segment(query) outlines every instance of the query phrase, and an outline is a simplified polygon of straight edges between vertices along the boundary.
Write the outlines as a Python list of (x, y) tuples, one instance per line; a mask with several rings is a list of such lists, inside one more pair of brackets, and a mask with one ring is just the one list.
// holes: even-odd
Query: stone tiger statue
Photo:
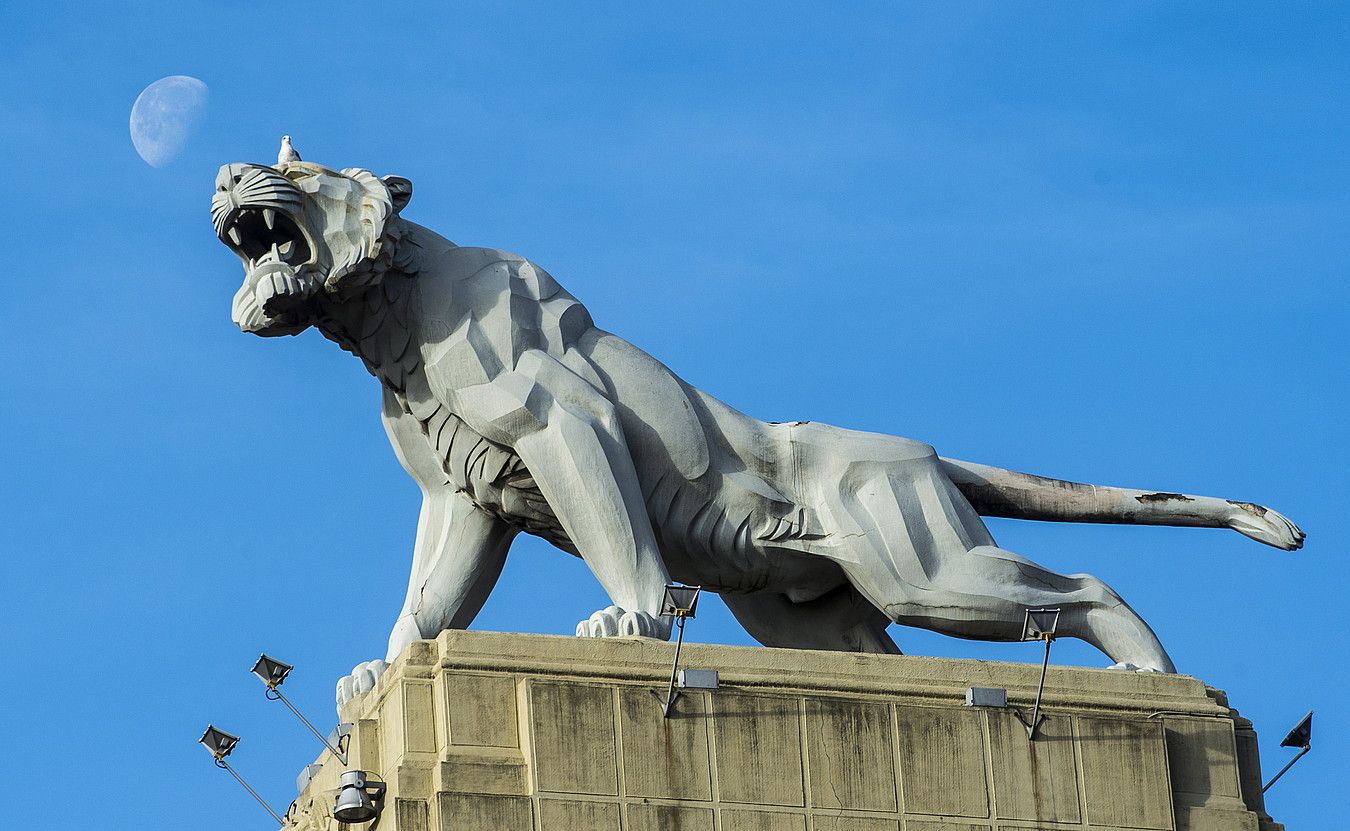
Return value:
[[(1090, 642), (1123, 668), (1173, 672), (1175, 667), (1149, 626), (1106, 583), (1087, 575), (1059, 575), (997, 545), (979, 517), (1225, 527), (1277, 548), (1298, 549), (1305, 534), (1270, 508), (1224, 499), (1076, 484), (941, 457), (923, 442), (808, 422), (766, 423), (747, 416), (687, 383), (639, 348), (595, 325), (588, 311), (547, 272), (523, 257), (487, 248), (462, 247), (400, 216), (412, 194), (408, 180), (296, 161), (276, 165), (232, 164), (220, 168), (211, 210), (215, 231), (244, 264), (245, 278), (233, 301), (233, 319), (244, 331), (263, 336), (292, 335), (311, 327), (361, 359), (383, 388), (382, 419), (397, 457), (424, 492), (408, 590), (389, 639), (387, 661), (412, 641), (470, 624), (495, 585), (514, 536), (529, 532), (584, 560), (613, 602), (577, 626), (577, 635), (669, 637), (669, 621), (658, 616), (664, 586), (672, 579), (716, 591), (754, 638), (769, 646), (898, 653), (885, 628), (893, 621), (964, 638), (1018, 640), (1027, 607), (1060, 607), (1060, 633)], [(339, 683), (339, 704), (371, 687), (385, 662), (370, 660)]]

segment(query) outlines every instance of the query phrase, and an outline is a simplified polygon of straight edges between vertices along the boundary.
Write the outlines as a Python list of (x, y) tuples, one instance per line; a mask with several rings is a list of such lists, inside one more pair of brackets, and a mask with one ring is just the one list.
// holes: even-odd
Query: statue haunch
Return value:
[[(1018, 640), (1026, 607), (1060, 607), (1060, 632), (1094, 644), (1121, 667), (1173, 672), (1174, 666), (1150, 628), (1109, 586), (1089, 575), (1058, 575), (996, 545), (979, 517), (1224, 527), (1284, 550), (1299, 548), (1305, 535), (1286, 517), (1255, 504), (1206, 497), (1082, 485), (943, 458), (922, 442), (807, 422), (767, 423), (749, 417), (691, 386), (636, 346), (595, 326), (586, 309), (538, 265), (499, 250), (461, 247), (399, 215), (412, 194), (405, 179), (293, 161), (276, 167), (234, 163), (220, 169), (212, 209), (215, 231), (245, 264), (245, 279), (233, 302), (233, 319), (245, 331), (264, 336), (295, 334), (312, 326), (362, 360), (383, 387), (383, 421), (396, 455), (424, 493), (406, 601), (390, 635), (387, 661), (411, 641), (469, 625), (494, 586), (513, 538), (523, 530), (585, 560), (614, 603), (577, 626), (577, 635), (669, 637), (669, 624), (656, 613), (669, 578), (717, 591), (753, 637), (770, 646), (898, 653), (885, 630), (891, 621), (971, 639)], [(341, 702), (370, 687), (385, 664), (373, 660), (338, 684)]]

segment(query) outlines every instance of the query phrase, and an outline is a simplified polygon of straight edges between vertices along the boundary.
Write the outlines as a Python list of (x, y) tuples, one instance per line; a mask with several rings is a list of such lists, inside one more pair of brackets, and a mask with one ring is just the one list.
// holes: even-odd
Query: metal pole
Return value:
[(1271, 788), (1289, 769), (1311, 749), (1311, 745), (1305, 745), (1299, 753), (1278, 772), (1262, 789), (1263, 794)]
[(302, 715), (276, 687), (270, 687), (269, 691), (274, 694), (276, 698), (286, 705), (297, 717), (345, 767), (348, 762), (347, 755), (329, 743), (327, 739)]
[(673, 711), (674, 703), (678, 695), (675, 689), (679, 658), (681, 651), (686, 618), (680, 615), (677, 619), (678, 632), (677, 647), (672, 665), (672, 669), (664, 711), (664, 717), (668, 719)]
[(216, 761), (216, 765), (228, 771), (269, 814), (277, 821), (280, 826), (285, 826), (286, 821), (272, 809), (268, 803), (252, 788), (246, 782), (229, 764), (218, 758)]
[(1042, 635), (1045, 641), (1045, 650), (1043, 664), (1031, 722), (1028, 728), (1029, 740), (1034, 740), (1039, 721), (1039, 710), (1048, 668), (1048, 662), (1053, 636), (1047, 633)]

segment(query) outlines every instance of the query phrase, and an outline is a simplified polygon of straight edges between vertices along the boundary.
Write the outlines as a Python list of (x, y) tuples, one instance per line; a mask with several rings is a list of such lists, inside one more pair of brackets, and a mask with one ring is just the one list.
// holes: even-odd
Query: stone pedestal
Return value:
[[(1255, 733), (1217, 691), (1190, 677), (1051, 666), (1042, 707), (1045, 719), (1034, 743), (1026, 735), (1040, 666), (977, 661), (685, 644), (681, 666), (719, 670), (721, 689), (684, 692), (671, 719), (663, 718), (661, 703), (675, 646), (645, 639), (604, 639), (455, 631), (410, 646), (371, 692), (349, 704), (342, 720), (355, 723), (351, 764), (386, 779), (388, 792), (378, 831), (1003, 831), (1007, 829), (1147, 829), (1151, 831), (1277, 831), (1262, 807)], [(340, 766), (330, 757), (292, 807), (288, 829), (342, 829), (330, 815)], [(967, 687), (1006, 688), (1007, 709), (965, 707)]]

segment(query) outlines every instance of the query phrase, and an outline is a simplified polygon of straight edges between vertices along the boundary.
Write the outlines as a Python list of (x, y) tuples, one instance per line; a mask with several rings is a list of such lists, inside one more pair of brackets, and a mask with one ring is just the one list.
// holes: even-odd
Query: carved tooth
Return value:
[(263, 213), (266, 227), (270, 230), (274, 229), (276, 217), (276, 210), (269, 208), (264, 208)]
[(231, 227), (228, 232), (230, 239), (237, 245), (242, 245), (242, 238), (237, 227)]
[(283, 255), (289, 255), (294, 247), (294, 241), (288, 240), (280, 246), (278, 250)]

